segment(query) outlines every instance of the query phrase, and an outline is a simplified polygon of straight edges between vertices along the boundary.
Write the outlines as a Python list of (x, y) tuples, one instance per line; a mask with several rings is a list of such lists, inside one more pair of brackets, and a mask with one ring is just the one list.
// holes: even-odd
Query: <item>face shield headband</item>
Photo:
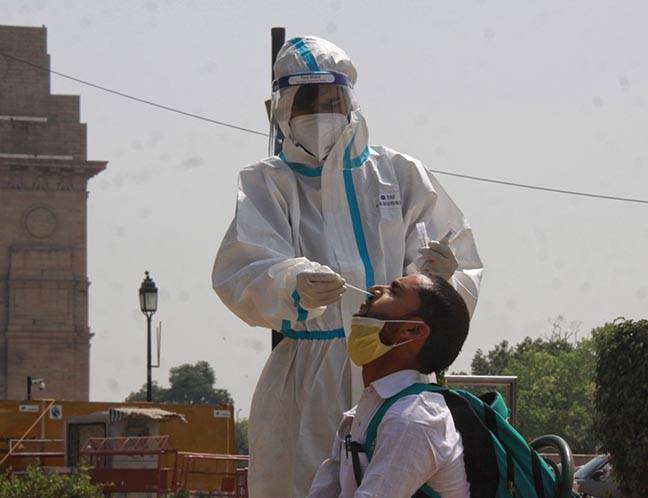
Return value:
[(276, 79), (273, 83), (273, 93), (292, 86), (296, 86), (312, 84), (333, 84), (346, 87), (352, 89), (353, 86), (347, 76), (342, 73), (331, 71), (321, 71), (317, 72), (301, 73), (286, 76)]

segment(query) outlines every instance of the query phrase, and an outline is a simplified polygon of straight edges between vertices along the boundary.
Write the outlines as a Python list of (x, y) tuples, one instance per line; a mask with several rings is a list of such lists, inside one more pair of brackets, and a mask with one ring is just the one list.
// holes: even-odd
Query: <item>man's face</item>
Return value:
[(338, 113), (346, 116), (349, 112), (349, 100), (348, 96), (342, 87), (335, 85), (325, 84), (319, 85), (305, 85), (299, 89), (294, 99), (291, 114), (291, 118), (307, 114), (324, 113)]
[(362, 304), (356, 316), (364, 316), (386, 320), (389, 319), (409, 319), (416, 316), (421, 304), (418, 289), (427, 283), (427, 277), (418, 274), (399, 278), (393, 281), (390, 286), (380, 285), (375, 286), (368, 290), (375, 296)]

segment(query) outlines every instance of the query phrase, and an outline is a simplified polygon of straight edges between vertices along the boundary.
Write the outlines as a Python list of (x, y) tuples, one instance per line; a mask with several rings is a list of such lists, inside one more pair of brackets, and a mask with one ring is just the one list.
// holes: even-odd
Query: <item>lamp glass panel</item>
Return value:
[(146, 311), (156, 311), (157, 309), (157, 292), (155, 291), (153, 292), (147, 292), (144, 294), (145, 298)]

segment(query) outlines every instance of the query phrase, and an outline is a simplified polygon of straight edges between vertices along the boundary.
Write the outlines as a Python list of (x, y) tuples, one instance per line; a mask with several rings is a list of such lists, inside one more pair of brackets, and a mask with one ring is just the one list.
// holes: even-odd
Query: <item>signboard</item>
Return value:
[(214, 410), (213, 416), (216, 418), (229, 418), (230, 416), (230, 411), (228, 410)]
[(38, 413), (39, 411), (39, 405), (19, 405), (19, 412), (24, 413)]
[(49, 418), (53, 420), (61, 420), (63, 417), (63, 409), (62, 405), (54, 405), (50, 407), (49, 412)]

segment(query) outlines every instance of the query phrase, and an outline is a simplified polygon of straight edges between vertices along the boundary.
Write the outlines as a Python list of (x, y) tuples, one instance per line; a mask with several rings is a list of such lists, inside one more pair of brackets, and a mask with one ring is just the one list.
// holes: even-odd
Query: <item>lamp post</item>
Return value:
[(147, 401), (152, 401), (152, 373), (151, 350), (151, 319), (157, 308), (157, 304), (158, 290), (154, 282), (150, 277), (146, 270), (144, 279), (139, 290), (140, 306), (142, 312), (147, 318)]

